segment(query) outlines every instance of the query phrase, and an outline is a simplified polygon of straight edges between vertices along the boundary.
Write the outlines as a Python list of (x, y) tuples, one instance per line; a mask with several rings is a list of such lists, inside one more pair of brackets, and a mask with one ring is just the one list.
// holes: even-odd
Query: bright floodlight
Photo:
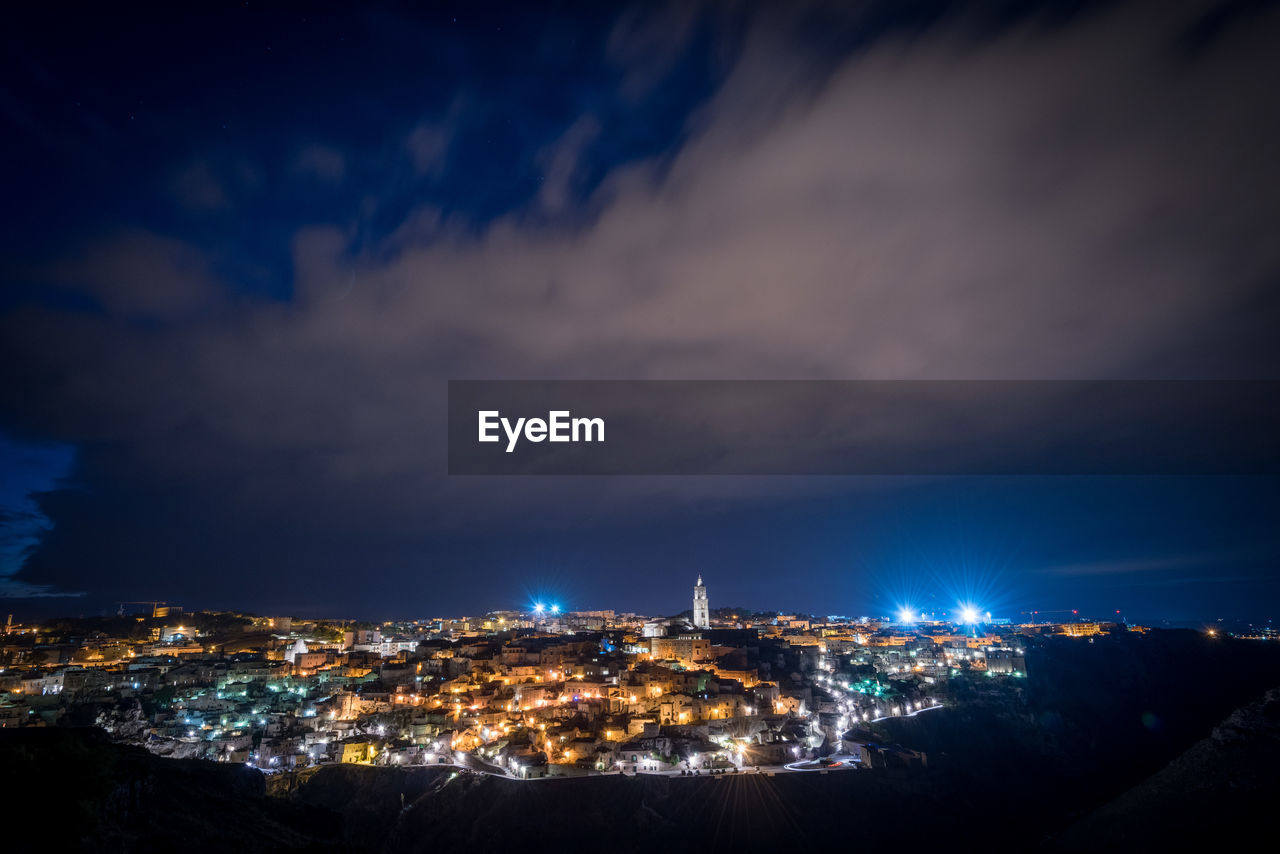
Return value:
[(979, 611), (971, 605), (966, 605), (961, 607), (960, 614), (962, 622), (966, 624), (976, 624), (979, 620)]
[(904, 607), (899, 612), (899, 622), (906, 624), (914, 622), (914, 617), (912, 609), (909, 607)]
[(534, 612), (539, 614), (543, 613), (544, 607), (543, 603), (536, 603), (534, 606)]
[(554, 613), (559, 613), (561, 607), (557, 604), (553, 604), (551, 607), (551, 612)]

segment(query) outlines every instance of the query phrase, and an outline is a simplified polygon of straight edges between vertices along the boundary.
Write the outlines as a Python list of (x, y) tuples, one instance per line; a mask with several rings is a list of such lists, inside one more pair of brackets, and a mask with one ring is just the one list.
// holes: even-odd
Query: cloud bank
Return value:
[[(578, 160), (607, 140), (593, 115), (581, 115), (542, 156), (548, 179), (532, 204), (478, 228), (424, 204), (382, 239), (370, 240), (359, 210), (349, 220), (301, 224), (292, 232), (290, 300), (247, 295), (226, 277), (219, 246), (138, 229), (89, 241), (72, 257), (41, 268), (45, 283), (91, 299), (93, 311), (27, 303), (2, 317), (8, 423), (82, 447), (77, 476), (87, 489), (47, 493), (42, 504), (56, 525), (20, 575), (21, 582), (114, 591), (125, 571), (139, 591), (162, 585), (179, 563), (206, 576), (193, 589), (213, 595), (266, 573), (283, 590), (292, 571), (346, 561), (403, 573), (434, 532), (484, 530), (496, 520), (545, 527), (633, 513), (659, 518), (674, 507), (718, 507), (746, 496), (780, 498), (832, 484), (668, 480), (499, 483), (445, 478), (444, 381), (450, 378), (769, 378), (982, 379), (1274, 377), (1280, 364), (1272, 339), (1280, 245), (1270, 236), (1280, 216), (1280, 106), (1277, 11), (1213, 19), (1206, 4), (1135, 4), (1081, 15), (1065, 23), (1023, 22), (983, 36), (944, 21), (919, 35), (883, 38), (833, 61), (816, 61), (772, 13), (745, 22), (730, 72), (666, 157), (618, 164), (597, 182), (584, 182)], [(619, 98), (650, 98), (667, 71), (644, 63), (664, 29), (645, 15), (621, 22), (613, 60), (627, 68)], [(394, 149), (428, 177), (447, 170), (450, 122), (418, 124)], [(352, 179), (354, 158), (325, 140), (296, 157), (292, 178), (327, 185)], [(181, 176), (206, 211), (221, 211), (229, 202), (199, 169)], [(681, 16), (670, 37), (687, 48), (691, 24)]]

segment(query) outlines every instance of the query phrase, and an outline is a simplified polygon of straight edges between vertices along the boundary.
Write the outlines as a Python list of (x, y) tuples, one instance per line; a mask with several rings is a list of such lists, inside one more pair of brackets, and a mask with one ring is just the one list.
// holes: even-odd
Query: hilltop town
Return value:
[(7, 624), (0, 675), (0, 726), (13, 727), (89, 724), (158, 755), (247, 764), (268, 774), (334, 763), (384, 765), (457, 765), (478, 772), (519, 779), (610, 774), (703, 775), (847, 770), (927, 764), (924, 753), (874, 742), (867, 727), (880, 720), (945, 710), (957, 677), (1018, 681), (1026, 675), (1025, 646), (1042, 636), (1144, 631), (1141, 627), (1091, 621), (1012, 623), (964, 607), (951, 616), (903, 613), (892, 619), (824, 617), (711, 610), (703, 579), (698, 578), (690, 612), (668, 619), (605, 610), (564, 612), (540, 602), (523, 611), (379, 624), (207, 612), (186, 613), (167, 603), (147, 603), (144, 612), (94, 620), (61, 620), (35, 626)]

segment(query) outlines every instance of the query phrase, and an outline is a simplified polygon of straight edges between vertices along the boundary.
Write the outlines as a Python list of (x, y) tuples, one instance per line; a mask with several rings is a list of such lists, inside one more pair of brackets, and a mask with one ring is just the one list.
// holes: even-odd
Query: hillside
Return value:
[(42, 822), (32, 830), (54, 850), (87, 852), (228, 851), (304, 850), (318, 852), (343, 850), (328, 843), (338, 835), (340, 820), (336, 814), (267, 796), (262, 774), (245, 766), (158, 758), (142, 749), (109, 743), (104, 732), (88, 728), (65, 729), (28, 728), (0, 730), (0, 764), (10, 779), (21, 783), (10, 788), (5, 804), (11, 831), (17, 833), (24, 817)]
[(1206, 737), (1154, 775), (1084, 818), (1063, 834), (1060, 841), (1063, 850), (1109, 850), (1144, 851), (1204, 848), (1240, 851), (1255, 839), (1264, 817), (1271, 822), (1280, 797), (1280, 689), (1272, 689), (1263, 698), (1236, 711)]

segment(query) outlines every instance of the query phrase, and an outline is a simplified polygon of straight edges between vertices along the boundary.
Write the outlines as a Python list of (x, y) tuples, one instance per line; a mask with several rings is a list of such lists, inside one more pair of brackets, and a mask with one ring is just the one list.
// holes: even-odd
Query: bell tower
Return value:
[(699, 575), (694, 589), (693, 602), (693, 625), (697, 628), (710, 629), (709, 614), (709, 606), (706, 588), (703, 583), (701, 576)]

